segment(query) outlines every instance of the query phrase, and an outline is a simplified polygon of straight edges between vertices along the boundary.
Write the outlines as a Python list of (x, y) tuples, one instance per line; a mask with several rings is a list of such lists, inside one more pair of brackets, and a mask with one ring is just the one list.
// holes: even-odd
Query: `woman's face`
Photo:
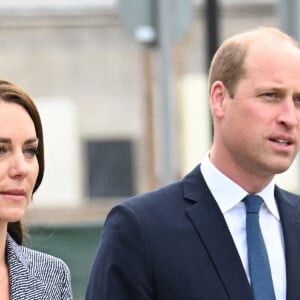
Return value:
[(38, 175), (39, 167), (37, 157), (38, 140), (33, 122), (26, 110), (21, 106), (15, 103), (5, 102), (0, 99), (0, 223), (14, 222), (20, 220), (23, 216), (31, 200), (34, 186)]

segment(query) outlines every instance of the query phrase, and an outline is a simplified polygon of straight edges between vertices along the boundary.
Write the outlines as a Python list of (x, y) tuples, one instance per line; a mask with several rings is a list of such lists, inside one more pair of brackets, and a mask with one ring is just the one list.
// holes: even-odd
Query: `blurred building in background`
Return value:
[[(160, 129), (157, 124), (159, 93), (159, 64), (157, 47), (148, 47), (137, 41), (120, 22), (118, 2), (113, 0), (59, 1), (17, 0), (0, 2), (0, 77), (15, 82), (28, 90), (40, 108), (45, 129), (46, 157), (46, 168), (44, 181), (35, 198), (32, 210), (46, 211), (68, 208), (67, 213), (80, 209), (80, 218), (93, 207), (92, 214), (101, 206), (105, 213), (114, 202), (133, 194), (140, 193), (160, 185), (158, 173), (159, 167), (158, 136)], [(176, 143), (178, 178), (202, 159), (211, 142), (209, 113), (207, 102), (206, 77), (207, 56), (206, 13), (204, 1), (195, 1), (191, 22), (184, 35), (171, 43), (172, 96), (176, 107)], [(275, 1), (219, 1), (219, 31), (220, 41), (236, 32), (259, 25), (277, 25)], [(63, 220), (67, 219), (65, 210)]]
[[(60, 1), (16, 0), (12, 1), (2, 0), (0, 6), (0, 78), (14, 82), (27, 90), (36, 102), (41, 112), (45, 135), (45, 151), (46, 165), (44, 181), (33, 202), (25, 220), (31, 229), (33, 246), (63, 257), (71, 267), (76, 299), (82, 299), (89, 270), (98, 241), (102, 222), (107, 212), (115, 202), (134, 194), (144, 192), (160, 185), (159, 134), (162, 129), (159, 125), (160, 64), (158, 48), (146, 46), (135, 39), (120, 21), (118, 0), (70, 0)], [(175, 144), (177, 179), (199, 163), (209, 149), (212, 137), (206, 85), (207, 71), (207, 12), (204, 0), (193, 1), (190, 24), (184, 34), (170, 45), (171, 79), (172, 94), (176, 115), (176, 140)], [(260, 25), (279, 26), (275, 0), (224, 0), (219, 2), (218, 21), (219, 42), (232, 34)], [(299, 191), (299, 166), (297, 160), (292, 169), (278, 178), (280, 184), (293, 191)]]

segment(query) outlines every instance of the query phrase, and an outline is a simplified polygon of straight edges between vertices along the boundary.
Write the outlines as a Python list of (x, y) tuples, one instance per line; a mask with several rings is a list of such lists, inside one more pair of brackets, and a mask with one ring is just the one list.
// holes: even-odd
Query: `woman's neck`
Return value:
[(1, 266), (6, 265), (6, 248), (7, 230), (7, 223), (2, 223), (0, 220), (0, 267), (3, 267)]

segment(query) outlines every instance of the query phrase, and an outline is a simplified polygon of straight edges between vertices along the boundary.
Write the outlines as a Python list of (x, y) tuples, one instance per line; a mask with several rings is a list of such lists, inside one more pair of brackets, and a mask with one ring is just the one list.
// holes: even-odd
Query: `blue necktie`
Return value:
[(245, 197), (244, 201), (246, 205), (246, 210), (247, 214), (246, 221), (247, 245), (248, 249), (248, 260), (250, 276), (251, 280), (251, 284), (255, 300), (276, 300), (275, 296), (272, 279), (268, 256), (259, 223), (259, 210), (264, 200), (260, 196), (254, 195), (249, 195)]

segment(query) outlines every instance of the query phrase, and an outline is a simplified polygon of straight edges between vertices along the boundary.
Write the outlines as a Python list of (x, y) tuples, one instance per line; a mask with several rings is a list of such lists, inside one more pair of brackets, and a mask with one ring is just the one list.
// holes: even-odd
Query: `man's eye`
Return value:
[(277, 98), (277, 94), (273, 92), (268, 92), (270, 93), (266, 93), (263, 95), (271, 98)]
[(267, 100), (273, 102), (279, 102), (281, 99), (282, 97), (283, 96), (276, 92), (265, 92), (267, 93), (263, 93), (262, 96), (263, 97)]

